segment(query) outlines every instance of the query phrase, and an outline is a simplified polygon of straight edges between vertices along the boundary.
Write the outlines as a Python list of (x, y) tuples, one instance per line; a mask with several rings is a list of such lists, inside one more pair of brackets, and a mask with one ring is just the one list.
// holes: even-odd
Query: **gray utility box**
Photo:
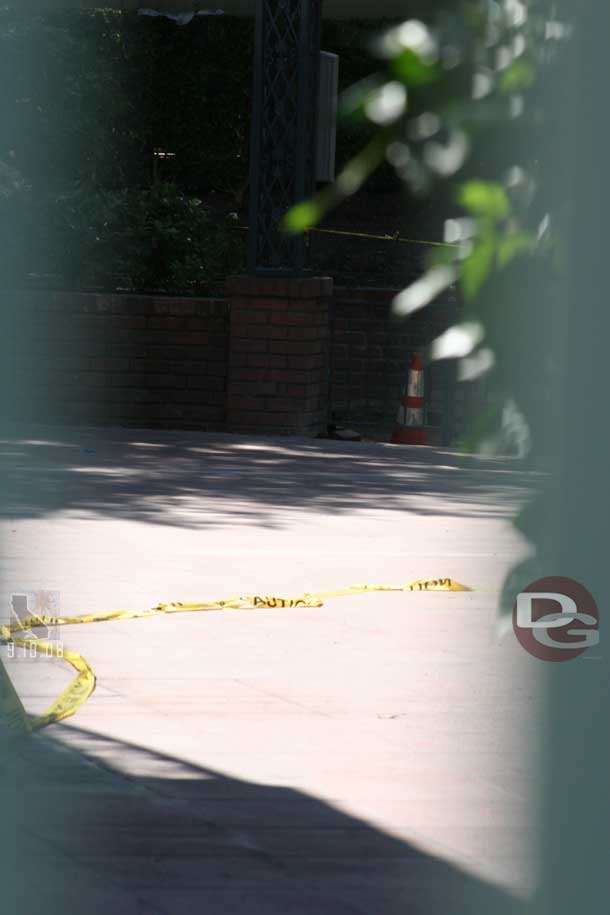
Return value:
[(332, 182), (335, 178), (336, 139), (336, 131), (338, 96), (338, 82), (339, 56), (330, 52), (320, 51), (318, 119), (317, 128), (316, 168), (315, 177), (317, 182)]

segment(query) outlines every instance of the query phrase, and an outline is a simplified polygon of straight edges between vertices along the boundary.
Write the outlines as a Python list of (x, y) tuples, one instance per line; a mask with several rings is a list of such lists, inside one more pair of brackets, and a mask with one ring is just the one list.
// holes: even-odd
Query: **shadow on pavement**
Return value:
[(66, 511), (78, 516), (136, 520), (196, 529), (222, 526), (236, 522), (282, 529), (287, 514), (303, 507), (322, 513), (343, 514), (382, 507), (424, 515), (452, 515), (458, 517), (503, 517), (514, 511), (515, 503), (526, 499), (533, 479), (516, 460), (482, 459), (433, 448), (394, 446), (375, 443), (347, 443), (288, 437), (271, 439), (199, 433), (173, 433), (105, 429), (73, 430), (18, 429), (0, 441), (6, 493), (0, 512), (4, 517), (39, 517)]
[(256, 784), (71, 726), (55, 726), (52, 730), (20, 741), (13, 751), (2, 756), (2, 851), (3, 910), (26, 915), (55, 915), (82, 912), (91, 915), (200, 915), (473, 915), (517, 915), (523, 906), (497, 888), (320, 800), (289, 788)]

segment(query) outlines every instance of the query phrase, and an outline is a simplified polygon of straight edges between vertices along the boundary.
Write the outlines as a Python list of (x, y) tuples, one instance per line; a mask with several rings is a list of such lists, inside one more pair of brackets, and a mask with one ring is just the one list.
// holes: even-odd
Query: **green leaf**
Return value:
[(397, 56), (392, 61), (391, 68), (394, 75), (407, 85), (412, 86), (419, 86), (428, 85), (437, 81), (440, 75), (440, 68), (435, 64), (426, 64), (421, 59), (412, 49), (406, 48)]
[(461, 284), (465, 300), (472, 300), (478, 293), (491, 271), (496, 251), (496, 240), (494, 236), (490, 235), (479, 239), (469, 256), (463, 261), (461, 272)]
[(282, 228), (290, 234), (297, 234), (308, 230), (314, 226), (320, 219), (322, 215), (321, 207), (314, 201), (310, 200), (301, 203), (291, 208), (285, 216), (282, 222)]
[(518, 58), (511, 63), (503, 73), (499, 82), (499, 87), (501, 92), (506, 93), (517, 92), (528, 88), (535, 82), (536, 76), (536, 70), (533, 64), (525, 58)]
[(424, 258), (425, 263), (428, 269), (441, 265), (449, 265), (454, 263), (456, 259), (456, 253), (457, 247), (449, 244), (445, 247), (435, 247), (427, 251)]
[(496, 430), (500, 421), (501, 413), (501, 409), (497, 404), (493, 404), (486, 408), (472, 421), (461, 442), (461, 451), (468, 454), (476, 453), (483, 439), (494, 433)]
[(513, 259), (520, 254), (529, 249), (533, 241), (533, 237), (530, 233), (522, 232), (518, 232), (505, 236), (498, 241), (497, 248), (497, 254), (498, 266), (502, 268), (508, 266)]
[(475, 216), (485, 217), (497, 220), (506, 218), (510, 212), (510, 202), (503, 187), (498, 183), (479, 180), (471, 180), (461, 186), (458, 196), (458, 203)]

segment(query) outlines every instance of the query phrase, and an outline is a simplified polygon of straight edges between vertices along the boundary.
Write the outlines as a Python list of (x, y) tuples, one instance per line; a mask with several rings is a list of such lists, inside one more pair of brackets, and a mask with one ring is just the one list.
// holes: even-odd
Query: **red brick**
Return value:
[(188, 387), (193, 388), (204, 389), (210, 391), (225, 391), (227, 382), (224, 376), (215, 377), (203, 376), (192, 376), (187, 378)]
[[(249, 310), (261, 310), (269, 314), (276, 313), (284, 313), (289, 310), (293, 310), (303, 313), (317, 314), (327, 307), (317, 299), (290, 299), (286, 297), (280, 297), (276, 298), (268, 297), (259, 297), (248, 300), (239, 300), (239, 308)], [(232, 310), (238, 304), (232, 299)]]
[(310, 381), (310, 373), (306, 371), (302, 371), (288, 368), (289, 369), (274, 369), (270, 371), (270, 379), (280, 382), (293, 383), (306, 383)]
[(285, 393), (290, 396), (299, 397), (304, 397), (308, 392), (308, 386), (304, 385), (292, 384), (287, 384)]
[(97, 322), (94, 326), (98, 329), (102, 329), (106, 330), (112, 328), (118, 330), (142, 330), (146, 327), (148, 318), (142, 316), (120, 315), (114, 315), (110, 316), (99, 316)]
[(254, 300), (246, 296), (240, 295), (232, 295), (226, 300), (230, 314), (236, 309), (243, 309), (247, 310), (257, 305), (253, 304)]
[(309, 397), (302, 402), (304, 411), (313, 411), (318, 410), (323, 407), (325, 398), (321, 394), (316, 397)]
[(133, 359), (129, 361), (129, 368), (139, 371), (151, 373), (149, 372), (169, 373), (172, 369), (172, 363), (168, 360), (150, 358), (146, 358)]
[(289, 326), (295, 326), (302, 325), (309, 326), (315, 323), (319, 320), (319, 316), (314, 311), (304, 312), (298, 311), (292, 308), (288, 308), (283, 310), (273, 311), (269, 316), (271, 323)]
[(92, 295), (82, 300), (81, 309), (83, 313), (111, 314), (112, 310), (112, 296), (108, 295)]
[[(198, 403), (200, 404), (207, 400), (206, 393), (205, 391), (194, 389), (187, 389), (183, 390), (172, 390), (168, 392), (168, 394), (171, 400), (176, 403)], [(222, 399), (224, 403), (224, 394)]]
[[(281, 355), (271, 354), (269, 360), (277, 360), (277, 365), (275, 361), (269, 363), (270, 367), (275, 368), (284, 368), (288, 371), (292, 371), (300, 372), (307, 371), (315, 373), (316, 378), (318, 374), (318, 363), (313, 360), (321, 360), (320, 365), (324, 365), (325, 361), (323, 356), (312, 356), (308, 354), (301, 354)], [(284, 359), (284, 362), (279, 361)]]
[(151, 310), (151, 303), (148, 297), (133, 295), (113, 295), (111, 301), (111, 309), (113, 314), (121, 314), (142, 315), (149, 314)]
[(250, 412), (238, 410), (230, 410), (227, 417), (229, 428), (237, 430), (241, 429), (245, 431), (259, 431), (265, 428), (273, 427), (274, 429), (283, 428), (289, 429), (294, 428), (294, 417), (293, 413), (285, 412), (270, 413), (262, 408), (260, 412), (254, 411)]
[(209, 318), (205, 317), (198, 316), (194, 316), (187, 319), (186, 326), (188, 330), (199, 330), (204, 331), (209, 330), (210, 326), (210, 322)]
[(268, 351), (269, 344), (267, 340), (261, 339), (252, 339), (240, 338), (231, 342), (231, 352), (256, 353), (264, 353)]
[(226, 401), (226, 393), (223, 391), (211, 391), (209, 390), (204, 392), (204, 399), (206, 403), (225, 407), (224, 406)]
[(183, 330), (186, 326), (186, 321), (184, 317), (164, 315), (165, 316), (153, 316), (148, 319), (148, 328), (156, 330)]
[[(213, 339), (209, 334), (198, 331), (187, 331), (185, 332), (175, 332), (167, 336), (168, 343), (192, 345), (214, 345)], [(224, 337), (222, 342), (224, 346)]]
[(313, 412), (306, 415), (305, 419), (308, 424), (309, 428), (314, 428), (323, 425), (327, 422), (328, 413), (327, 413), (326, 409), (321, 409)]
[(299, 355), (317, 355), (320, 351), (320, 344), (315, 341), (290, 341), (274, 340), (269, 342), (270, 352), (276, 354)]
[(186, 386), (186, 379), (184, 376), (174, 375), (168, 375), (164, 373), (159, 374), (150, 374), (146, 375), (146, 384), (152, 387), (167, 388), (180, 388)]
[[(271, 355), (265, 352), (266, 353), (248, 353), (245, 357), (245, 363), (246, 365), (258, 368), (267, 368), (271, 363)], [(242, 364), (240, 363), (234, 363), (234, 356), (232, 352), (231, 357), (231, 364)]]
[(274, 412), (283, 411), (296, 413), (302, 409), (301, 403), (297, 398), (281, 397), (277, 396), (267, 398), (266, 405), (267, 409)]
[(228, 296), (285, 296), (293, 298), (306, 297), (317, 297), (321, 295), (330, 295), (332, 291), (332, 279), (328, 277), (310, 277), (288, 278), (241, 276), (234, 276), (227, 280), (226, 288)]
[(241, 298), (237, 299), (231, 298), (231, 313), (236, 307), (245, 312), (254, 311), (261, 312), (269, 316), (271, 312), (285, 310), (288, 306), (288, 302), (286, 298), (274, 298), (259, 296), (253, 298)]
[(151, 303), (151, 310), (157, 315), (163, 315), (182, 316), (195, 314), (195, 302), (191, 299), (168, 297), (153, 297)]
[[(169, 362), (169, 371), (187, 375), (193, 374), (196, 375), (206, 375), (218, 368), (218, 363), (211, 363), (205, 358), (196, 360), (184, 358), (186, 359), (173, 360)], [(222, 367), (224, 368), (225, 364), (223, 360)]]
[(260, 324), (265, 324), (269, 323), (269, 314), (267, 310), (259, 308), (250, 308), (238, 307), (240, 308), (231, 307), (231, 324), (232, 328), (237, 325), (241, 330), (241, 325)]
[(247, 397), (239, 395), (233, 395), (229, 390), (226, 400), (228, 410), (236, 410), (244, 412), (247, 412), (265, 409), (265, 401), (263, 397)]
[[(231, 371), (231, 382), (238, 381), (261, 381), (266, 379), (268, 373), (266, 368), (242, 367), (244, 368), (233, 368)], [(270, 380), (275, 380), (271, 375)]]
[[(254, 358), (250, 355), (245, 353), (237, 353), (233, 350), (230, 354), (230, 366), (229, 370), (231, 373), (234, 367), (244, 367), (251, 364), (249, 359)], [(259, 358), (258, 356), (255, 358)]]
[(246, 381), (235, 381), (231, 379), (229, 386), (230, 395), (242, 395), (245, 397), (258, 397), (264, 395), (268, 396), (276, 394), (276, 383), (269, 381), (248, 382)]
[(280, 325), (274, 325), (267, 328), (268, 332), (269, 339), (272, 340), (285, 339), (289, 336), (290, 328)]
[(288, 338), (294, 340), (319, 340), (322, 336), (318, 328), (314, 327), (297, 326), (288, 328)]
[(236, 327), (232, 327), (232, 336), (231, 345), (233, 345), (234, 341), (240, 339), (256, 339), (285, 338), (287, 334), (287, 328), (283, 327), (273, 327), (266, 325), (239, 325)]
[(341, 338), (342, 342), (352, 347), (365, 346), (367, 342), (367, 338), (365, 333), (360, 331), (351, 331), (343, 334)]
[(270, 368), (279, 368), (288, 367), (290, 364), (290, 359), (287, 355), (275, 354), (273, 353), (269, 355), (269, 361), (268, 363)]
[(295, 419), (295, 415), (293, 411), (285, 412), (278, 411), (274, 412), (266, 413), (263, 419), (263, 423), (276, 430), (281, 430), (293, 432), (297, 430)]
[(270, 381), (262, 381), (249, 386), (257, 396), (262, 395), (273, 396), (277, 394), (277, 386), (276, 382)]

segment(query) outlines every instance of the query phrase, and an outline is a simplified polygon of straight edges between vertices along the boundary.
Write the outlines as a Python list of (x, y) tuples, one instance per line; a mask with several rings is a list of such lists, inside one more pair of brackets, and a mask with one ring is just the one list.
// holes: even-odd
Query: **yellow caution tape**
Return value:
[(418, 580), (402, 586), (370, 585), (365, 584), (352, 586), (348, 588), (334, 591), (325, 592), (321, 592), (314, 595), (306, 594), (306, 598), (322, 598), (348, 595), (367, 592), (392, 591), (471, 591), (472, 589), (449, 578), (443, 578), (441, 579), (426, 579)]
[(406, 238), (400, 236), (398, 231), (393, 234), (382, 234), (382, 235), (331, 229), (314, 228), (309, 230), (321, 234), (329, 234), (341, 236), (365, 238), (371, 240), (390, 241), (405, 244), (413, 244), (427, 246), (456, 248), (460, 246), (455, 243)]
[[(11, 643), (18, 647), (27, 648), (35, 648), (35, 652), (65, 660), (77, 671), (77, 676), (43, 714), (29, 719), (6, 672), (0, 663), (0, 673), (5, 678), (2, 682), (2, 694), (0, 698), (0, 721), (17, 730), (28, 732), (38, 730), (48, 725), (73, 715), (94, 691), (96, 682), (94, 673), (87, 661), (79, 654), (34, 637), (27, 627), (28, 623), (32, 625), (47, 625), (41, 622), (42, 618), (37, 616), (23, 620), (21, 625), (16, 623), (9, 626), (0, 626), (0, 636), (4, 643)], [(26, 638), (12, 638), (12, 632), (24, 631), (30, 636)], [(5, 684), (12, 690), (12, 697), (8, 694), (9, 690)]]
[[(33, 615), (7, 626), (0, 625), (0, 641), (26, 648), (36, 647), (36, 651), (66, 661), (77, 671), (77, 676), (42, 715), (29, 720), (6, 672), (0, 663), (0, 718), (14, 728), (24, 731), (36, 730), (73, 715), (95, 690), (96, 680), (93, 670), (81, 655), (35, 638), (30, 629), (42, 626), (48, 627), (133, 619), (144, 619), (159, 615), (189, 612), (221, 611), (235, 609), (258, 609), (315, 608), (323, 606), (323, 598), (370, 592), (389, 591), (399, 592), (436, 591), (468, 591), (472, 589), (449, 578), (418, 580), (401, 586), (371, 585), (357, 585), (344, 589), (313, 594), (307, 593), (298, 598), (256, 595), (201, 603), (160, 603), (155, 607), (141, 611), (124, 610), (64, 617), (60, 616)], [(24, 633), (25, 637), (14, 637), (17, 632)]]
[[(457, 243), (407, 238), (401, 236), (397, 230), (395, 233), (373, 234), (353, 231), (313, 227), (307, 231), (319, 234), (326, 234), (349, 237), (364, 238), (369, 240), (373, 240), (395, 242), (403, 244), (411, 244), (420, 245), (428, 247), (438, 247), (457, 248), (461, 246)], [(231, 228), (244, 231), (249, 231), (249, 226), (239, 225), (231, 225)]]
[(43, 649), (44, 653), (61, 658), (71, 665), (77, 672), (77, 676), (43, 714), (33, 719), (31, 723), (32, 730), (37, 730), (55, 722), (60, 721), (74, 714), (93, 692), (96, 684), (95, 674), (86, 660), (78, 653), (61, 649), (43, 642), (36, 641), (37, 650)]

